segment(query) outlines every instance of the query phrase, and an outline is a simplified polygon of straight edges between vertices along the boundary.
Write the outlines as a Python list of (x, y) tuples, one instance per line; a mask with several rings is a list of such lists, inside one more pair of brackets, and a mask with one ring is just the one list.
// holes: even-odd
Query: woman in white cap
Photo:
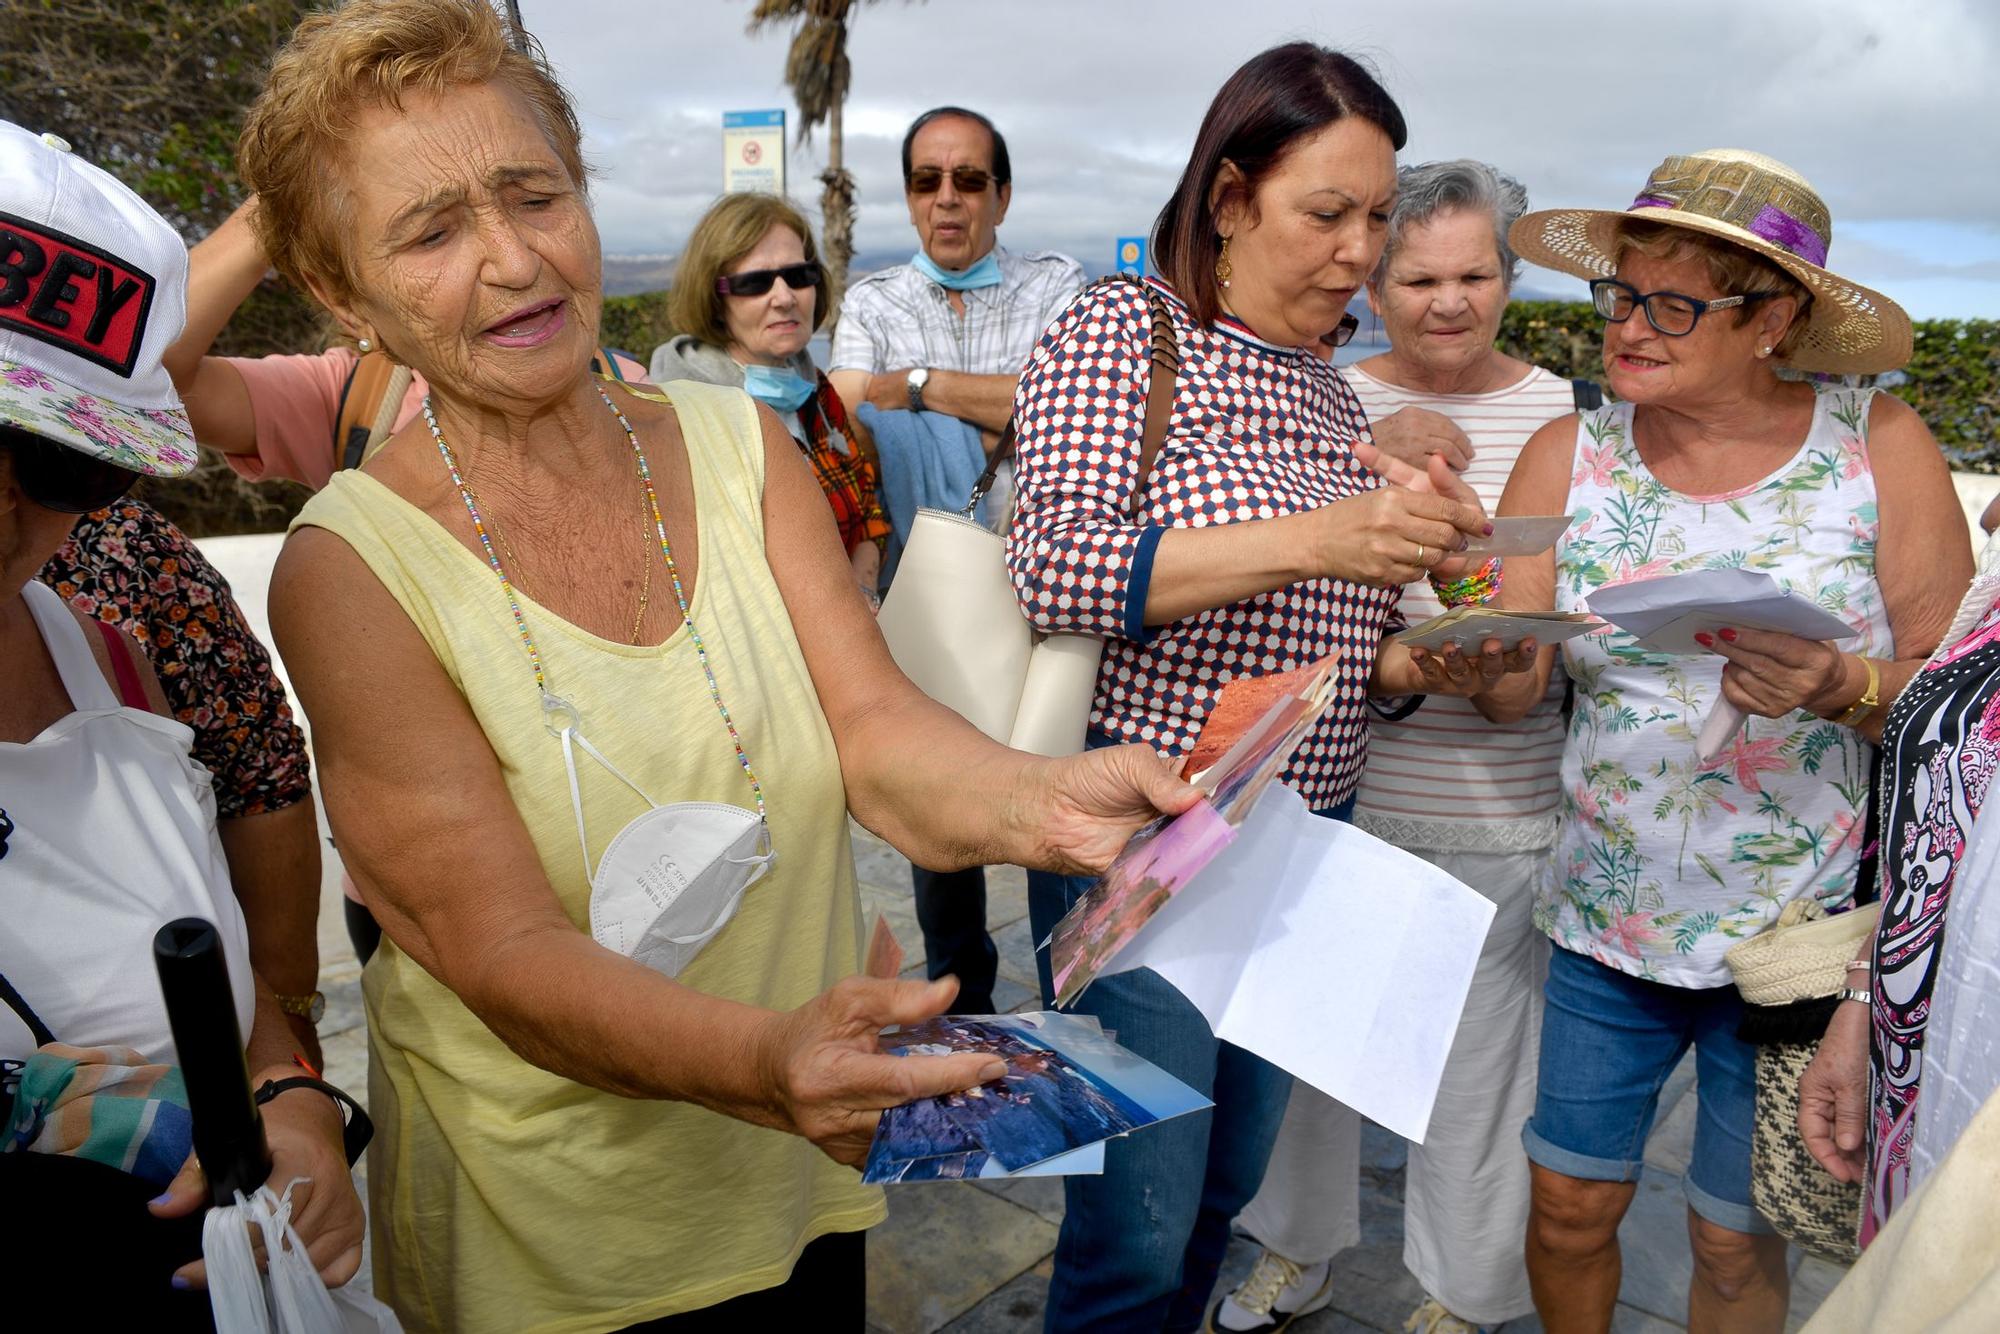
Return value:
[[(1662, 1086), (1691, 1046), (1696, 1051), (1698, 1115), (1685, 1186), (1694, 1256), (1691, 1328), (1781, 1329), (1788, 1297), (1783, 1244), (1750, 1203), (1754, 1049), (1734, 1036), (1741, 1005), (1722, 958), (1730, 944), (1763, 930), (1797, 897), (1839, 908), (1856, 892), (1872, 757), (1885, 709), (1941, 637), (1972, 572), (1966, 533), (1941, 452), (1915, 413), (1886, 393), (1782, 377), (1778, 370), (1840, 374), (1889, 371), (1910, 355), (1910, 322), (1893, 302), (1826, 269), (1832, 219), (1821, 197), (1791, 168), (1753, 152), (1718, 150), (1667, 158), (1627, 210), (1546, 210), (1520, 219), (1509, 238), (1522, 257), (1587, 279), (1606, 328), (1603, 364), (1616, 404), (1549, 423), (1529, 441), (1503, 498), (1501, 514), (1576, 514), (1553, 554), (1507, 560), (1502, 605), (1513, 609), (1582, 611), (1595, 589), (1655, 576), (1728, 566), (1763, 571), (1845, 620), (1852, 636), (1831, 643), (1727, 625), (1697, 639), (1713, 653), (1670, 657), (1616, 630), (1568, 641), (1561, 664), (1576, 684), (1556, 853), (1535, 916), (1553, 941), (1536, 1108), (1524, 1132), (1533, 1178), (1527, 1253), (1536, 1305), (1550, 1331), (1607, 1329), (1620, 1281), (1616, 1227), (1632, 1200)], [(1479, 700), (1489, 717), (1509, 722), (1538, 701), (1556, 659), (1550, 652), (1538, 673), (1504, 680)], [(1721, 699), (1750, 716), (1747, 727), (1710, 762), (1696, 757), (1695, 734)]]
[(77, 613), (35, 577), (84, 514), (113, 503), (141, 476), (180, 476), (195, 464), (194, 436), (160, 358), (181, 327), (187, 260), (179, 238), (138, 196), (54, 140), (0, 121), (0, 658), (9, 668), (0, 698), (0, 966), (0, 1198), (33, 1223), (9, 1241), (8, 1264), (46, 1284), (87, 1284), (126, 1315), (176, 1316), (174, 1291), (200, 1280), (200, 1228), (177, 1224), (205, 1201), (175, 1044), (150, 955), (155, 931), (177, 917), (207, 918), (221, 936), (253, 1084), (288, 1083), (260, 1094), (278, 1188), (295, 1179), (293, 1220), (324, 1280), (343, 1283), (359, 1269), (363, 1219), (343, 1152), (343, 1111), (325, 1086), (304, 1078), (283, 1012), (251, 970), (244, 919), (229, 885), (209, 773), (191, 758), (192, 732), (174, 719), (147, 663), (127, 636)]

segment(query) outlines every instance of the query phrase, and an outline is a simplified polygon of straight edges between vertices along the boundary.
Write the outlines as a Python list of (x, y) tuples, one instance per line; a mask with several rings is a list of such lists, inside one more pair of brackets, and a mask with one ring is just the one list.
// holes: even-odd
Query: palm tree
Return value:
[(752, 35), (771, 25), (798, 21), (787, 56), (785, 77), (799, 109), (798, 141), (806, 144), (814, 128), (823, 123), (828, 127), (827, 168), (822, 172), (823, 262), (828, 275), (828, 291), (836, 295), (844, 289), (848, 266), (852, 258), (855, 184), (844, 164), (842, 109), (849, 90), (850, 68), (847, 52), (848, 26), (852, 15), (866, 0), (758, 0), (746, 27)]

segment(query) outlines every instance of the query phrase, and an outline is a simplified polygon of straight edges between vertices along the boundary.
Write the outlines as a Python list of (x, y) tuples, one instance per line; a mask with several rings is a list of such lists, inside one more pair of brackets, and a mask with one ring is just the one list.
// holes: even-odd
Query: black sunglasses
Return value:
[(47, 509), (67, 514), (85, 514), (107, 507), (128, 492), (138, 479), (138, 473), (14, 427), (0, 427), (0, 447), (11, 456), (13, 477), (29, 500)]
[(745, 296), (760, 296), (769, 292), (775, 280), (781, 279), (793, 290), (815, 289), (823, 282), (823, 271), (815, 261), (807, 261), (798, 264), (721, 276), (716, 279), (716, 291), (722, 295)]
[(1702, 316), (1709, 311), (1747, 305), (1779, 294), (1775, 292), (1740, 294), (1708, 300), (1665, 291), (1642, 294), (1630, 285), (1615, 279), (1603, 278), (1590, 283), (1593, 304), (1598, 314), (1610, 323), (1623, 323), (1641, 308), (1654, 329), (1666, 336), (1684, 336), (1691, 333)]
[[(949, 174), (956, 192), (963, 194), (983, 194), (994, 178), (987, 170), (966, 166), (958, 166), (951, 169)], [(906, 188), (911, 194), (934, 194), (941, 188), (946, 172), (937, 167), (923, 167), (911, 171), (906, 179)]]
[(1336, 349), (1346, 346), (1359, 330), (1359, 318), (1351, 313), (1345, 313), (1333, 330), (1322, 336), (1321, 341), (1326, 345)]

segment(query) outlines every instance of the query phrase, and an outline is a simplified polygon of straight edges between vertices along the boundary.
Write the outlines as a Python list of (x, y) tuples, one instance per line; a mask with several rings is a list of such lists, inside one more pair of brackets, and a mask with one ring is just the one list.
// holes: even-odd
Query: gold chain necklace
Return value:
[[(638, 605), (628, 642), (632, 646), (640, 646), (643, 620), (649, 607), (653, 565), (653, 536), (648, 530), (643, 537), (643, 576)], [(519, 569), (523, 563), (500, 527), (488, 517), (485, 522), (514, 568)], [(649, 530), (651, 525), (642, 515), (642, 521)]]

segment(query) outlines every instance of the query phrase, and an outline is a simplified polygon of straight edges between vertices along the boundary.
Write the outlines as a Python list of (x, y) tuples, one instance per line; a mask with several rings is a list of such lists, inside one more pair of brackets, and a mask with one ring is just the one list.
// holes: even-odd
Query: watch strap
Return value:
[(1880, 670), (1875, 660), (1864, 656), (1860, 659), (1866, 671), (1866, 685), (1860, 698), (1845, 712), (1835, 720), (1838, 725), (1850, 727), (1859, 726), (1880, 704)]
[(924, 411), (923, 390), (928, 378), (927, 368), (921, 377), (914, 373), (906, 378), (906, 392), (909, 409), (913, 412)]
[(1872, 1008), (1872, 992), (1864, 988), (1844, 987), (1840, 993), (1840, 1001), (1856, 1001)]
[(352, 1096), (324, 1080), (306, 1076), (295, 1076), (277, 1080), (268, 1080), (255, 1091), (254, 1101), (261, 1106), (285, 1092), (300, 1088), (313, 1089), (331, 1098), (341, 1107), (343, 1116), (343, 1148), (350, 1168), (357, 1163), (373, 1138), (374, 1127), (365, 1110)]

